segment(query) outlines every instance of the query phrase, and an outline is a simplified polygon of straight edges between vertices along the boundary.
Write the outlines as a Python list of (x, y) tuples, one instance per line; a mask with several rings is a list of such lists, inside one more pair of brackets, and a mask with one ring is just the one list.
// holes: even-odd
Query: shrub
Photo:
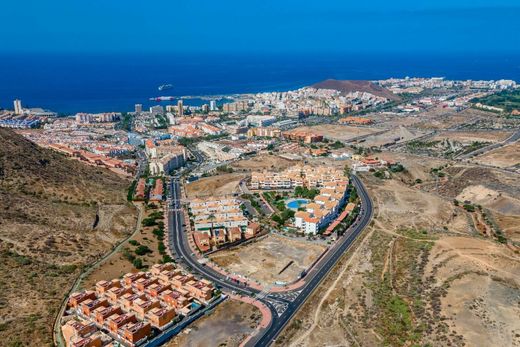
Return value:
[(475, 212), (475, 207), (473, 205), (469, 204), (464, 204), (463, 207), (467, 212)]
[(143, 267), (143, 262), (141, 258), (135, 258), (132, 263), (134, 267), (138, 269), (142, 269), (144, 266)]
[(136, 248), (135, 253), (140, 256), (145, 255), (149, 253), (152, 253), (152, 251), (148, 246), (144, 245), (140, 245)]

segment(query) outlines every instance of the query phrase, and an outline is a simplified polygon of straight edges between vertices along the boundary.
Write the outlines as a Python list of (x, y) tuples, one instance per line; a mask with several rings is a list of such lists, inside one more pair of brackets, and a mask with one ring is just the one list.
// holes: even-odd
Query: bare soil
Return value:
[[(272, 284), (276, 281), (289, 282), (297, 279), (298, 275), (304, 270), (308, 268), (317, 257), (325, 250), (324, 246), (297, 239), (272, 234), (256, 242), (229, 250), (224, 250), (211, 255), (210, 259), (220, 266), (232, 273), (242, 274), (263, 284)], [(291, 265), (279, 275), (279, 272), (292, 261)]]
[(184, 346), (196, 347), (239, 346), (241, 341), (245, 339), (255, 328), (261, 319), (261, 312), (254, 306), (239, 301), (227, 300), (216, 307), (214, 312), (199, 319), (164, 346), (169, 347), (186, 347)]
[(228, 195), (239, 192), (239, 182), (247, 176), (245, 174), (235, 173), (223, 174), (202, 178), (186, 185), (186, 190), (188, 198), (215, 196)]

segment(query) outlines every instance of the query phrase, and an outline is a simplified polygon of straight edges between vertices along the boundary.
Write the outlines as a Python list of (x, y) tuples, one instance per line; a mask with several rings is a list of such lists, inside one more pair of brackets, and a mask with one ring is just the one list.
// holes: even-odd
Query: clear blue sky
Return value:
[(520, 0), (367, 0), (363, 1), (345, 0), (160, 0), (7, 0), (2, 2), (0, 14), (0, 52), (28, 51), (43, 52), (177, 52), (214, 51), (229, 52), (353, 52), (374, 51), (491, 52), (495, 51), (516, 52), (520, 51)]

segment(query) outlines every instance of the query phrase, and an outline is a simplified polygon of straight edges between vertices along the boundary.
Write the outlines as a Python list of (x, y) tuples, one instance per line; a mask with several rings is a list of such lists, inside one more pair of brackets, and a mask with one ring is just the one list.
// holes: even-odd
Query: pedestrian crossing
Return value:
[(272, 287), (273, 286), (266, 286), (264, 289), (255, 296), (255, 299), (260, 300), (261, 300), (268, 296), (270, 291)]
[(300, 295), (301, 291), (301, 290), (299, 291), (288, 292), (282, 293), (273, 293), (269, 296), (271, 296), (287, 300), (292, 302), (293, 301)]

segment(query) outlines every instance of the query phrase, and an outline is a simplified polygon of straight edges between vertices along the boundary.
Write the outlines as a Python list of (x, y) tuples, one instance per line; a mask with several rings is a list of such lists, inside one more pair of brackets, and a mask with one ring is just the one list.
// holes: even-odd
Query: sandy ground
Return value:
[(203, 347), (232, 346), (238, 346), (243, 339), (253, 331), (261, 318), (260, 311), (254, 306), (242, 302), (230, 300), (227, 300), (216, 307), (214, 312), (209, 315), (202, 317), (191, 325), (172, 340), (165, 344), (165, 347)]
[(484, 154), (474, 159), (475, 162), (483, 164), (503, 168), (508, 167), (516, 165), (520, 165), (520, 142), (515, 142), (515, 143), (508, 145), (502, 147), (491, 151)]
[(416, 138), (418, 138), (428, 133), (425, 131), (421, 131), (409, 129), (402, 126), (396, 127), (381, 134), (370, 136), (365, 139), (359, 145), (364, 147), (381, 146), (387, 144), (393, 143), (397, 139), (402, 142), (410, 141)]
[(247, 175), (236, 173), (229, 174), (224, 174), (202, 178), (186, 185), (186, 191), (189, 198), (226, 195), (232, 194), (239, 191), (239, 182)]
[[(210, 257), (214, 262), (228, 270), (229, 272), (241, 274), (265, 284), (272, 284), (276, 281), (289, 282), (295, 280), (302, 271), (308, 268), (317, 257), (325, 250), (325, 246), (310, 243), (302, 240), (294, 239), (277, 235), (270, 235), (256, 242), (230, 250), (226, 250), (216, 253)], [(289, 267), (280, 274), (278, 273), (293, 260), (293, 262)]]
[(494, 113), (471, 109), (467, 109), (461, 112), (457, 112), (452, 110), (440, 108), (434, 108), (420, 114), (419, 118), (420, 122), (415, 124), (415, 127), (426, 130), (441, 130), (450, 128), (470, 122), (479, 119), (489, 119), (498, 117)]
[(436, 242), (432, 250), (425, 276), (434, 276), (437, 286), (447, 286), (447, 295), (441, 299), (442, 315), (448, 318), (449, 329), (463, 336), (466, 343), (471, 346), (520, 346), (520, 308), (518, 304), (520, 297), (520, 257), (502, 245), (489, 241), (464, 237), (447, 237)]
[(375, 128), (358, 127), (336, 124), (323, 124), (325, 125), (307, 126), (301, 127), (291, 130), (293, 132), (299, 131), (303, 131), (315, 133), (331, 139), (346, 141), (356, 137), (374, 133), (382, 130)]
[(281, 171), (296, 164), (295, 162), (280, 157), (275, 155), (261, 154), (251, 159), (241, 160), (236, 162), (230, 165), (236, 170), (239, 171), (260, 171), (264, 170), (275, 171)]
[(456, 141), (463, 143), (470, 143), (478, 141), (481, 142), (500, 142), (508, 138), (513, 133), (509, 131), (447, 131), (445, 132), (441, 132), (430, 139), (433, 141), (441, 141), (445, 139)]

